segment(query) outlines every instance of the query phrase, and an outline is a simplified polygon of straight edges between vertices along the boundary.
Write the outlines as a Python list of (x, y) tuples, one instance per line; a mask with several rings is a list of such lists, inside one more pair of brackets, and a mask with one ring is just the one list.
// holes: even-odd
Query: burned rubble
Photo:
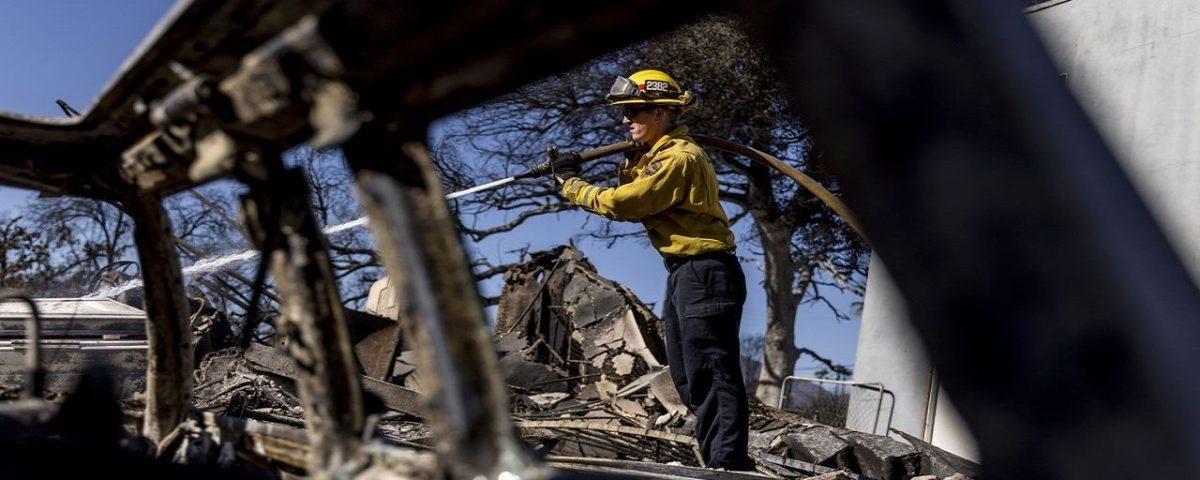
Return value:
[[(530, 260), (507, 271), (495, 321), (495, 344), (506, 381), (510, 385), (513, 416), (523, 437), (550, 455), (598, 459), (637, 460), (692, 466), (700, 465), (692, 434), (693, 420), (675, 391), (665, 365), (660, 320), (624, 286), (600, 276), (580, 251), (565, 245), (550, 251), (533, 253)], [(789, 477), (846, 472), (847, 478), (906, 479), (925, 474), (941, 478), (978, 478), (978, 466), (900, 432), (909, 443), (823, 424), (758, 403), (752, 407), (751, 449), (763, 473)], [(406, 385), (420, 388), (412, 373), (395, 378)]]
[[(600, 276), (578, 249), (568, 246), (532, 254), (530, 261), (508, 270), (496, 315), (494, 342), (509, 391), (512, 414), (521, 437), (551, 461), (626, 462), (652, 462), (666, 468), (695, 468), (701, 464), (692, 432), (694, 420), (677, 395), (668, 374), (658, 317), (624, 286)], [(752, 403), (750, 448), (761, 473), (786, 478), (838, 478), (892, 480), (915, 478), (978, 478), (978, 466), (899, 431), (904, 441), (823, 424), (758, 403)], [(243, 352), (236, 349), (213, 352), (200, 363), (195, 380), (195, 408), (208, 413), (210, 426), (193, 422), (189, 441), (176, 446), (180, 455), (219, 460), (230, 447), (196, 447), (200, 434), (215, 425), (252, 431), (256, 450), (293, 469), (303, 468), (303, 410), (295, 392), (292, 360), (275, 348), (255, 344)], [(375, 403), (375, 435), (388, 443), (429, 450), (431, 432), (421, 419), (418, 397), (421, 383), (410, 352), (400, 351), (386, 379), (362, 375), (369, 402)], [(368, 312), (353, 316), (361, 323), (364, 314), (376, 322), (399, 313), (388, 308), (387, 300), (375, 300)], [(387, 284), (380, 284), (375, 299), (386, 299)]]
[[(691, 434), (695, 422), (672, 385), (665, 357), (659, 318), (626, 287), (600, 276), (578, 249), (567, 246), (531, 254), (529, 261), (511, 268), (504, 276), (504, 286), (495, 317), (493, 344), (499, 356), (499, 370), (509, 388), (510, 409), (519, 435), (551, 465), (570, 463), (575, 469), (620, 467), (654, 474), (723, 479), (700, 466), (699, 450)], [(283, 345), (228, 346), (228, 341), (211, 341), (206, 347), (222, 347), (199, 358), (193, 380), (192, 411), (183, 423), (155, 445), (141, 446), (152, 455), (188, 465), (277, 474), (304, 474), (310, 445), (305, 413), (296, 382), (298, 367)], [(780, 478), (865, 479), (978, 479), (978, 466), (901, 431), (894, 433), (905, 441), (839, 428), (752, 401), (750, 448), (762, 474)], [(401, 463), (409, 463), (433, 452), (433, 432), (425, 420), (420, 376), (416, 372), (413, 352), (406, 350), (389, 281), (383, 280), (373, 288), (366, 312), (348, 312), (371, 438), (382, 444), (405, 447), (417, 455)], [(215, 330), (211, 322), (198, 322), (208, 334)], [(139, 395), (125, 396), (125, 403), (139, 403)], [(126, 405), (125, 417), (139, 409)]]
[[(736, 8), (762, 43), (814, 138), (862, 219), (876, 257), (886, 260), (928, 353), (987, 455), (989, 478), (1021, 478), (1031, 472), (1047, 478), (1199, 477), (1190, 358), (1200, 331), (1183, 319), (1200, 317), (1200, 297), (1185, 262), (1129, 176), (1032, 29), (1012, 2), (696, 2), (678, 6), (679, 15), (648, 15), (633, 2), (579, 2), (570, 10), (550, 2), (413, 2), (240, 0), (228, 2), (180, 1), (77, 120), (50, 119), (0, 112), (0, 182), (50, 195), (71, 195), (118, 204), (132, 221), (146, 299), (146, 381), (139, 433), (156, 445), (213, 433), (197, 419), (237, 427), (267, 452), (303, 446), (303, 436), (281, 424), (191, 412), (193, 342), (176, 244), (163, 205), (170, 195), (217, 179), (236, 178), (249, 190), (242, 199), (255, 244), (275, 278), (296, 330), (307, 334), (318, 362), (301, 365), (298, 382), (313, 446), (330, 439), (358, 447), (365, 402), (399, 411), (410, 393), (362, 381), (379, 392), (363, 403), (346, 347), (343, 312), (328, 271), (328, 249), (303, 203), (305, 182), (282, 167), (282, 152), (305, 142), (317, 148), (343, 146), (387, 270), (430, 287), (404, 300), (437, 342), (414, 342), (428, 376), (427, 395), (442, 402), (429, 415), (442, 449), (435, 466), (454, 478), (496, 477), (498, 472), (536, 475), (543, 465), (514, 447), (508, 413), (500, 414), (494, 358), (473, 329), (483, 324), (464, 260), (428, 152), (429, 121), (489, 99), (700, 15)], [(4, 425), (5, 476), (51, 476), (46, 468), (67, 465), (130, 477), (202, 478), (198, 469), (133, 469), (99, 449), (21, 445), (30, 430)], [(812, 446), (765, 433), (817, 433), (814, 424), (755, 415), (763, 469), (806, 464), (794, 453)], [(891, 470), (970, 467), (910, 440), (921, 461), (886, 444), (887, 455), (874, 455)], [(830, 430), (825, 461), (866, 463), (852, 435)], [(582, 393), (566, 388), (546, 398), (528, 386), (514, 390), (552, 411)], [(315, 477), (345, 465), (346, 457), (315, 453), (306, 463)], [(457, 390), (439, 392), (436, 383), (460, 370), (486, 373), (460, 376)], [(402, 477), (421, 464), (414, 458), (391, 472)], [(1127, 30), (1123, 23), (1063, 14)], [(824, 478), (858, 475), (826, 471)], [(346, 410), (321, 411), (331, 403)]]

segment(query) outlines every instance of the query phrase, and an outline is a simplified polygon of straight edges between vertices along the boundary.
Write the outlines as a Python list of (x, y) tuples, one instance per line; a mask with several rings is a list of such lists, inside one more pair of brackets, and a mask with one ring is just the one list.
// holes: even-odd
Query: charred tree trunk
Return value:
[(794, 286), (798, 268), (791, 255), (791, 231), (775, 224), (768, 219), (755, 218), (762, 244), (765, 262), (764, 285), (767, 300), (763, 358), (754, 394), (760, 401), (773, 406), (778, 400), (783, 379), (792, 374), (799, 355), (795, 335), (795, 321), (800, 296)]

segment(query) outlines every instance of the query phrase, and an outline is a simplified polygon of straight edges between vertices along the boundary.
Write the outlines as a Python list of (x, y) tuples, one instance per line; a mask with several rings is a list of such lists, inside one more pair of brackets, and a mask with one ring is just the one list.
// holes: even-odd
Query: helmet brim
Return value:
[(679, 99), (657, 99), (635, 98), (625, 98), (627, 99), (613, 100), (609, 100), (608, 105), (632, 105), (636, 104), (645, 105), (674, 106), (684, 106), (684, 101)]

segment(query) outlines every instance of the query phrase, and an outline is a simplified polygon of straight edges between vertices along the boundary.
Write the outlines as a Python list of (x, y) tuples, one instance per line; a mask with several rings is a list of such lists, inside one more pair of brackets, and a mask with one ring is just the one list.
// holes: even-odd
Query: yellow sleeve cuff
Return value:
[(581, 190), (589, 184), (577, 177), (572, 177), (565, 182), (562, 187), (561, 195), (569, 201), (573, 203), (579, 204)]

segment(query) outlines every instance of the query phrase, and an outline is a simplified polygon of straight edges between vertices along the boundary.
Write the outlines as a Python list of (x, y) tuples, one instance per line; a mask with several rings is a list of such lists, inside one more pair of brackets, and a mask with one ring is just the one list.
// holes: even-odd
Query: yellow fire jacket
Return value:
[(654, 247), (663, 255), (687, 256), (732, 249), (735, 245), (728, 218), (718, 200), (718, 186), (715, 172), (707, 155), (688, 135), (687, 126), (679, 126), (663, 136), (637, 163), (619, 171), (619, 187), (607, 188), (592, 185), (579, 178), (571, 178), (563, 184), (562, 196), (589, 211), (614, 220), (642, 222)]

